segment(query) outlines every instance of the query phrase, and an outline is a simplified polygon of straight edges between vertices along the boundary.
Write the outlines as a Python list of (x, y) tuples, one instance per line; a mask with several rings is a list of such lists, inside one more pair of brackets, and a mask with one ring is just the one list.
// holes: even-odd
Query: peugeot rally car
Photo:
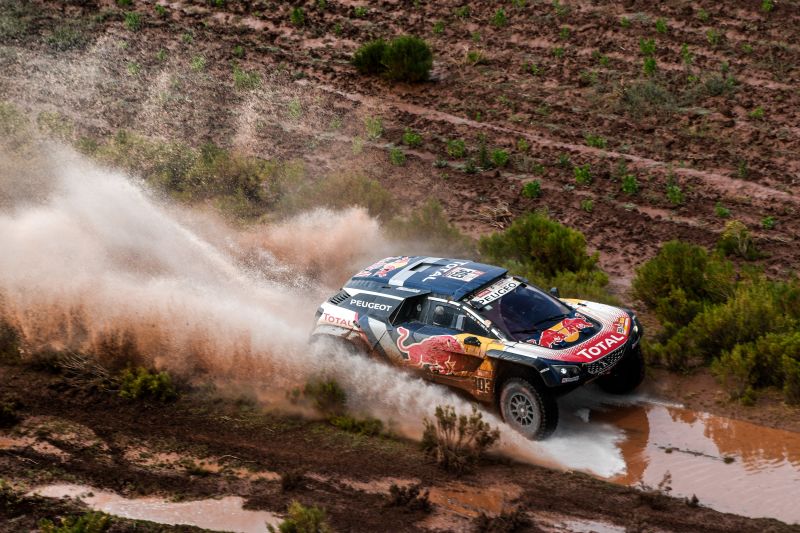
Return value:
[(327, 339), (380, 358), (396, 366), (407, 368), (430, 380), (462, 390), (479, 401), (496, 405), (505, 422), (530, 439), (543, 439), (555, 430), (558, 419), (556, 397), (592, 380), (609, 393), (627, 393), (639, 385), (645, 375), (640, 346), (642, 328), (633, 312), (585, 300), (559, 299), (557, 288), (547, 293), (521, 278), (509, 276), (506, 269), (465, 260), (414, 256), (384, 258), (357, 273), (337, 293), (319, 307), (311, 340)]

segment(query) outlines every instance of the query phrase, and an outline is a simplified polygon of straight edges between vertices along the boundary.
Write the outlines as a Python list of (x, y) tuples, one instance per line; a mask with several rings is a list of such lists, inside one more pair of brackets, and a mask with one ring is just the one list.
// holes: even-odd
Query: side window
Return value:
[(455, 325), (457, 314), (457, 309), (449, 305), (440, 302), (432, 301), (428, 301), (428, 310), (425, 322), (430, 325), (438, 327), (448, 328), (453, 329)]
[(479, 323), (469, 315), (465, 314), (461, 314), (463, 324), (461, 327), (457, 328), (466, 333), (486, 337), (494, 337), (483, 325)]
[(399, 324), (423, 320), (426, 313), (429, 301), (423, 296), (406, 299), (391, 320), (391, 324)]

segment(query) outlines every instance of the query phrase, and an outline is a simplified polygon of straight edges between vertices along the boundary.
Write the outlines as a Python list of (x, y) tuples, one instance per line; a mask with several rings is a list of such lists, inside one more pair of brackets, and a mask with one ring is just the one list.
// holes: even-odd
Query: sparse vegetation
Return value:
[(39, 524), (39, 528), (42, 533), (102, 533), (108, 530), (112, 524), (112, 520), (110, 516), (100, 512), (89, 512), (80, 516), (59, 518), (58, 524), (48, 519), (43, 519)]
[(761, 219), (761, 227), (766, 230), (769, 230), (774, 229), (777, 222), (774, 216), (767, 216)]
[(621, 183), (621, 190), (628, 195), (632, 195), (637, 193), (639, 189), (638, 181), (635, 175), (631, 174), (626, 174), (622, 176)]
[(343, 415), (345, 411), (346, 399), (347, 399), (345, 391), (335, 380), (330, 379), (310, 380), (305, 386), (303, 390), (303, 395), (307, 398), (311, 400), (315, 408), (325, 415), (336, 416)]
[(473, 521), (475, 529), (478, 533), (513, 533), (519, 531), (529, 531), (531, 524), (531, 520), (520, 506), (510, 511), (506, 510), (497, 515), (490, 516), (482, 511)]
[(752, 237), (745, 224), (738, 220), (730, 220), (726, 225), (724, 230), (716, 246), (726, 255), (736, 255), (744, 259), (752, 260), (758, 258), (758, 253)]
[(412, 511), (431, 512), (432, 506), (429, 500), (429, 492), (427, 489), (423, 491), (419, 484), (414, 484), (406, 486), (399, 486), (393, 483), (390, 487), (389, 492), (389, 499), (386, 506), (397, 507), (402, 507)]
[(392, 164), (396, 166), (404, 166), (406, 162), (406, 158), (405, 154), (401, 148), (397, 147), (394, 147), (389, 150), (389, 159)]
[(119, 378), (119, 396), (125, 399), (164, 402), (168, 402), (176, 399), (178, 395), (171, 378), (169, 374), (165, 371), (159, 372), (151, 371), (143, 367), (139, 367), (135, 369), (128, 368), (123, 371)]
[(668, 27), (666, 21), (662, 18), (660, 18), (656, 20), (655, 27), (657, 32), (661, 34), (666, 34), (668, 31)]
[(573, 169), (573, 173), (575, 181), (578, 185), (590, 185), (592, 181), (592, 176), (591, 171), (590, 164), (587, 163), (583, 165), (576, 165)]
[(245, 70), (238, 65), (233, 65), (233, 79), (235, 88), (239, 90), (253, 90), (258, 88), (261, 84), (261, 77), (257, 72)]
[(498, 8), (495, 12), (492, 18), (492, 24), (497, 27), (502, 27), (506, 25), (508, 21), (507, 16), (503, 8)]
[(463, 158), (466, 154), (466, 147), (465, 142), (461, 139), (453, 139), (447, 141), (446, 148), (447, 152), (450, 157), (458, 159)]
[(667, 184), (666, 189), (666, 196), (668, 201), (674, 206), (679, 206), (683, 204), (685, 200), (684, 192), (673, 177)]
[(267, 526), (271, 533), (332, 533), (333, 531), (327, 520), (327, 516), (325, 510), (315, 506), (307, 507), (296, 501), (292, 501), (288, 507), (286, 517), (277, 529), (270, 525)]
[(400, 36), (387, 43), (381, 39), (371, 41), (360, 47), (355, 53), (351, 61), (358, 71), (363, 74), (381, 74), (394, 81), (419, 82), (427, 80), (432, 66), (433, 54), (428, 44), (422, 39), (412, 36)]
[(594, 207), (594, 203), (592, 199), (583, 199), (580, 203), (581, 210), (586, 211), (584, 212), (590, 213), (593, 211)]
[(596, 148), (605, 149), (607, 145), (607, 140), (603, 137), (599, 135), (591, 134), (586, 134), (584, 136), (587, 146)]
[(508, 164), (509, 158), (509, 153), (502, 149), (493, 149), (490, 156), (492, 165), (496, 167), (504, 167)]
[(522, 189), (522, 196), (526, 198), (539, 198), (541, 195), (541, 183), (538, 179), (525, 184)]
[(409, 128), (406, 128), (403, 134), (402, 143), (410, 147), (416, 147), (422, 145), (422, 138), (420, 134), (414, 131)]
[(367, 116), (364, 121), (367, 137), (368, 139), (373, 140), (379, 139), (383, 133), (383, 121), (381, 117), (375, 116)]
[(304, 26), (306, 19), (304, 10), (300, 7), (294, 7), (290, 13), (290, 21), (293, 26), (298, 27)]
[(482, 419), (482, 415), (474, 406), (471, 415), (462, 414), (458, 416), (452, 406), (436, 406), (435, 415), (435, 422), (428, 419), (424, 419), (425, 427), (422, 439), (422, 447), (444, 469), (460, 474), (466, 471), (470, 466), (478, 461), (485, 452), (499, 440), (499, 430), (491, 428), (489, 424)]
[(141, 15), (136, 12), (127, 12), (124, 17), (124, 24), (125, 28), (133, 32), (137, 31), (141, 28), (142, 22)]
[(719, 202), (715, 204), (714, 210), (717, 217), (724, 218), (729, 218), (731, 214), (730, 209), (726, 207)]

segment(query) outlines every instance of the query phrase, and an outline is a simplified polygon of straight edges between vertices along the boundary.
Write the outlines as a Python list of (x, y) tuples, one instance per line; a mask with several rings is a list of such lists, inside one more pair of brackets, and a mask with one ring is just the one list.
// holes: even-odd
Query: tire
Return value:
[(536, 386), (528, 380), (515, 377), (505, 381), (502, 386), (499, 398), (499, 410), (504, 421), (515, 430), (527, 438), (533, 440), (542, 440), (550, 436), (555, 430), (558, 423), (558, 406), (554, 395), (545, 390), (543, 386)]
[(611, 394), (626, 394), (631, 392), (639, 386), (645, 377), (645, 364), (643, 356), (639, 348), (633, 352), (628, 354), (607, 374), (598, 378), (597, 383), (600, 388), (604, 391)]

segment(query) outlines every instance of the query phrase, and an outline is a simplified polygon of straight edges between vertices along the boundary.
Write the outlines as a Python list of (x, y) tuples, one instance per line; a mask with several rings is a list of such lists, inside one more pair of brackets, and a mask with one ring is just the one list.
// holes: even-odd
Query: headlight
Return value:
[(568, 365), (553, 365), (552, 368), (560, 378), (580, 376), (580, 367), (576, 366)]

